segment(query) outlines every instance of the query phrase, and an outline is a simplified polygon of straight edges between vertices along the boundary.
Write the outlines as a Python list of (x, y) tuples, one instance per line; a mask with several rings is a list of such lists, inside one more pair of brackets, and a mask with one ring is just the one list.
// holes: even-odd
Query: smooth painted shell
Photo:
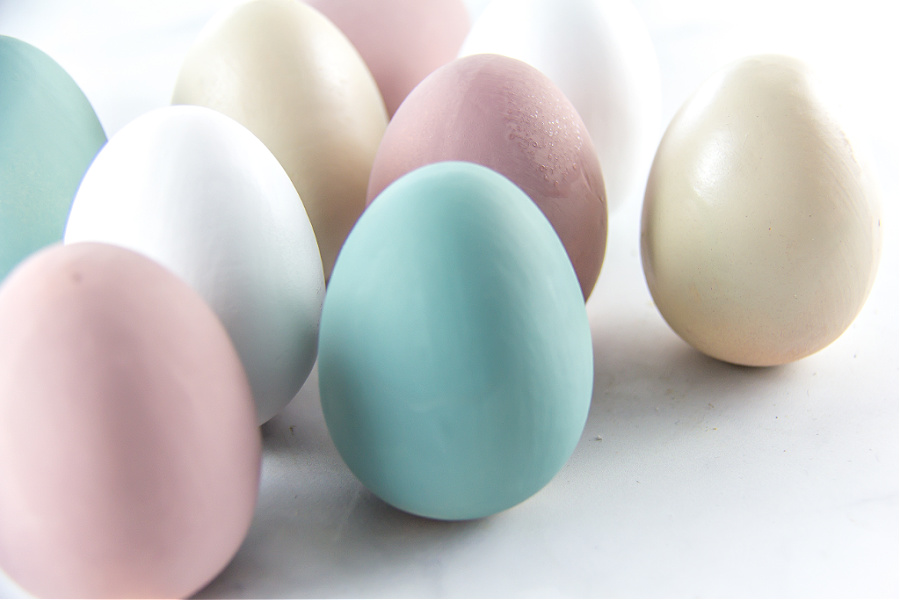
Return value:
[(468, 10), (463, 0), (384, 0), (376, 2), (369, 0), (306, 0), (308, 4), (319, 10), (340, 28), (357, 49), (372, 73), (382, 95), (388, 115), (392, 116), (409, 92), (423, 79), (437, 68), (455, 59), (470, 27)]
[(297, 0), (250, 0), (220, 14), (206, 26), (183, 60), (173, 94), (172, 104), (194, 104), (209, 107), (228, 115), (248, 128), (272, 151), (290, 177), (305, 206), (316, 235), (327, 280), (344, 239), (364, 209), (369, 172), (388, 119), (376, 82), (357, 51), (336, 26), (315, 9)]
[(261, 445), (250, 389), (239, 359), (223, 326), (197, 293), (169, 271), (139, 254), (111, 245), (86, 243), (52, 247), (31, 257), (11, 273), (0, 291), (0, 568), (31, 593), (46, 597), (188, 597), (210, 581), (233, 557), (249, 528), (256, 500), (260, 471)]
[(296, 395), (315, 363), (319, 320), (325, 287), (316, 240), (302, 203), (283, 168), (267, 148), (244, 127), (214, 110), (195, 106), (170, 106), (151, 111), (128, 124), (109, 141), (87, 172), (74, 200), (65, 235), (65, 242), (100, 241), (124, 246), (153, 258), (184, 279), (204, 297), (225, 325), (245, 366), (256, 402), (259, 423), (265, 422), (281, 410)]
[(322, 407), (329, 431), (346, 464), (369, 489), (392, 505), (412, 513), (439, 519), (471, 519), (505, 510), (539, 491), (562, 468), (579, 440), (589, 410), (593, 381), (592, 337), (577, 279), (558, 236), (530, 199), (509, 180), (487, 168), (472, 163), (446, 162), (425, 166), (395, 181), (363, 215), (339, 256), (323, 309), (318, 372)]
[(37, 48), (17, 39), (0, 35), (0, 281), (22, 260), (35, 251), (61, 240), (72, 200), (83, 175), (96, 154), (106, 141), (106, 136), (90, 103), (76, 83), (53, 59)]

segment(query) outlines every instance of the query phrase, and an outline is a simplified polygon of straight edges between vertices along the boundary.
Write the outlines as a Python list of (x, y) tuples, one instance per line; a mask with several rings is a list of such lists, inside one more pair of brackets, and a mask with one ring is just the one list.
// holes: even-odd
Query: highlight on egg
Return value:
[(584, 300), (588, 298), (598, 278), (606, 248), (607, 230), (607, 210), (603, 174), (590, 136), (576, 110), (561, 91), (543, 74), (526, 63), (504, 56), (485, 54), (458, 59), (431, 74), (409, 94), (389, 124), (374, 161), (368, 187), (367, 201), (377, 203), (377, 197), (391, 182), (421, 166), (442, 161), (469, 161), (489, 167), (513, 181), (535, 202), (559, 235), (577, 274)]
[(172, 98), (173, 104), (201, 105), (217, 110), (243, 124), (269, 148), (289, 175), (306, 208), (317, 238), (326, 281), (342, 243), (365, 207), (366, 187), (374, 156), (388, 120), (378, 87), (359, 53), (333, 23), (315, 9), (298, 0), (250, 0), (226, 10), (207, 24), (186, 54), (178, 74)]
[(239, 358), (220, 322), (199, 295), (164, 267), (132, 251), (105, 244), (55, 245), (32, 256), (13, 271), (0, 287), (0, 496), (0, 568), (27, 591), (40, 597), (188, 597), (208, 583), (233, 557), (250, 527), (260, 477), (261, 443), (250, 389)]
[(661, 76), (653, 42), (640, 14), (630, 0), (492, 0), (474, 23), (460, 51), (460, 56), (487, 53), (501, 54), (524, 61), (541, 71), (559, 87), (579, 113), (592, 139), (602, 166), (610, 211), (614, 211), (630, 200), (640, 198), (661, 130)]
[(415, 86), (431, 72), (455, 58), (470, 28), (469, 12), (463, 0), (384, 0), (377, 2), (369, 0), (304, 0), (311, 6), (323, 13), (345, 34), (359, 52), (372, 74), (380, 90), (389, 117), (394, 114), (402, 101)]
[(809, 67), (797, 59), (776, 54), (747, 57), (719, 71), (702, 84), (674, 117), (659, 146), (647, 186), (642, 218), (641, 241), (643, 266), (650, 292), (666, 322), (688, 343), (710, 356), (736, 364), (759, 366), (783, 364), (817, 352), (841, 336), (862, 308), (876, 275), (881, 249), (880, 203), (878, 193), (828, 93)]
[(22, 260), (35, 251), (61, 241), (67, 216), (77, 187), (89, 164), (107, 139), (93, 107), (72, 77), (47, 54), (28, 43), (11, 37), (0, 35), (0, 282)]
[(318, 372), (322, 408), (332, 440), (351, 471), (376, 495), (403, 511), (432, 518), (451, 520), (479, 518), (510, 508), (541, 490), (564, 465), (580, 438), (587, 417), (593, 386), (593, 352), (587, 315), (577, 278), (558, 236), (532, 201), (508, 179), (485, 166), (463, 162), (442, 162), (425, 166), (399, 178), (367, 209), (349, 237), (335, 267), (323, 309)]
[(257, 406), (258, 422), (263, 423), (275, 415), (297, 394), (315, 363), (319, 320), (325, 289), (322, 267), (314, 233), (303, 204), (287, 174), (269, 150), (241, 124), (213, 110), (197, 106), (169, 106), (146, 113), (117, 132), (92, 163), (75, 197), (65, 232), (65, 242), (98, 241), (120, 245), (139, 252), (163, 264), (197, 290), (223, 322), (245, 366)]

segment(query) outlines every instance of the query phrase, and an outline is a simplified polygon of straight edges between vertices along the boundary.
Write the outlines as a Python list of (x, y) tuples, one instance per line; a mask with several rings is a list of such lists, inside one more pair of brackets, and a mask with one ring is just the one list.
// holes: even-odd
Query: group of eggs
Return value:
[[(512, 507), (542, 488), (569, 458), (585, 424), (593, 387), (592, 341), (584, 304), (598, 278), (606, 246), (607, 212), (643, 185), (659, 122), (659, 74), (649, 37), (629, 2), (494, 0), (471, 29), (464, 4), (457, 1), (249, 0), (210, 22), (185, 57), (170, 106), (142, 115), (107, 141), (95, 113), (72, 79), (46, 55), (21, 41), (0, 36), (0, 568), (34, 594), (56, 596), (187, 596), (204, 585), (232, 558), (249, 527), (258, 488), (261, 446), (257, 426), (277, 414), (298, 392), (318, 358), (320, 397), (330, 436), (350, 469), (375, 494), (404, 511), (439, 519), (473, 519)], [(859, 311), (872, 285), (880, 249), (878, 206), (863, 168), (804, 64), (783, 56), (759, 56), (739, 62), (710, 78), (676, 115), (661, 142), (647, 182), (641, 236), (644, 268), (652, 295), (671, 327), (699, 350), (723, 360), (748, 365), (781, 364), (815, 352), (837, 338)]]

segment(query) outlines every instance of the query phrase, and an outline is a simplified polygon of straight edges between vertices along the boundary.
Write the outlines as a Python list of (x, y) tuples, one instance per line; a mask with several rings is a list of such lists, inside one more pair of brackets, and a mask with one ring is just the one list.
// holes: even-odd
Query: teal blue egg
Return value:
[(85, 95), (64, 69), (44, 52), (18, 39), (0, 35), (0, 281), (23, 259), (38, 249), (62, 240), (67, 217), (77, 188), (88, 166), (107, 139), (97, 116)]
[(590, 403), (593, 381), (592, 343), (583, 297), (573, 267), (554, 229), (528, 196), (503, 176), (483, 166), (461, 162), (443, 162), (422, 167), (398, 179), (378, 196), (356, 224), (339, 255), (326, 293), (320, 327), (319, 381), (322, 406), (329, 432), (344, 461), (364, 485), (392, 506), (417, 515), (448, 520), (478, 518), (502, 511), (528, 498), (545, 486), (567, 461), (582, 434)]

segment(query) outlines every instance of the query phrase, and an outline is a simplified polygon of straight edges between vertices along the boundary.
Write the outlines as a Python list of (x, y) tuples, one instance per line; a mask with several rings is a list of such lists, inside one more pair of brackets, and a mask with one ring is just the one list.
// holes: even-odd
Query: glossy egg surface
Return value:
[(642, 218), (642, 259), (649, 288), (662, 315), (679, 335), (700, 351), (725, 361), (746, 365), (777, 365), (802, 358), (830, 344), (849, 326), (865, 302), (877, 270), (881, 240), (879, 200), (865, 168), (857, 159), (852, 143), (829, 103), (829, 97), (807, 67), (798, 60), (777, 54), (746, 58), (720, 71), (703, 84), (676, 114), (660, 144), (648, 183)]

